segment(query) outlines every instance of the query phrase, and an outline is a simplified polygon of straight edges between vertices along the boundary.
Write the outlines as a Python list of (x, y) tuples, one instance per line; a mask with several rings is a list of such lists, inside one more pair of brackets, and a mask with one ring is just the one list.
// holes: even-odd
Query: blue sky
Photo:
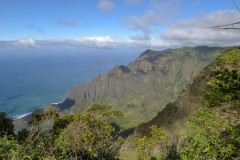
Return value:
[[(103, 47), (108, 48), (126, 46), (155, 48), (153, 47), (163, 48), (184, 46), (209, 45), (216, 46), (237, 45), (240, 38), (240, 31), (207, 29), (206, 26), (211, 26), (231, 23), (240, 21), (240, 14), (231, 0), (0, 0), (0, 47), (36, 47), (60, 45), (73, 46)], [(240, 1), (235, 2), (240, 5)]]

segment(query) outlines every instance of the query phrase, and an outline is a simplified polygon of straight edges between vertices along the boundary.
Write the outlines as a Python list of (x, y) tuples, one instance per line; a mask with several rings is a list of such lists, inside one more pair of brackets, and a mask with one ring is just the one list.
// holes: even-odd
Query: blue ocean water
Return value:
[(11, 117), (34, 111), (35, 109), (40, 108), (47, 104), (58, 102), (62, 101), (66, 96), (68, 90), (75, 85), (81, 84), (85, 83), (98, 74), (106, 72), (117, 64), (127, 64), (130, 62), (135, 60), (142, 51), (142, 49), (127, 48), (123, 49), (112, 49), (74, 48), (53, 48), (41, 49), (37, 49), (6, 49), (0, 51), (0, 112), (6, 112), (10, 118)]

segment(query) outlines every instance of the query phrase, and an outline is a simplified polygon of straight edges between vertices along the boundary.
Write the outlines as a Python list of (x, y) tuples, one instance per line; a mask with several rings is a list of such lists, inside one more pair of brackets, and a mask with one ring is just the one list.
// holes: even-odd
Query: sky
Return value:
[[(216, 46), (240, 45), (240, 30), (225, 30), (206, 28), (209, 26), (216, 26), (225, 24), (229, 24), (240, 21), (240, 13), (235, 5), (240, 6), (240, 0), (139, 0), (0, 0), (0, 48), (28, 48), (51, 47), (82, 47), (105, 48), (133, 47), (146, 48), (173, 48), (185, 46), (197, 46), (201, 45)], [(236, 25), (233, 27), (240, 27)]]

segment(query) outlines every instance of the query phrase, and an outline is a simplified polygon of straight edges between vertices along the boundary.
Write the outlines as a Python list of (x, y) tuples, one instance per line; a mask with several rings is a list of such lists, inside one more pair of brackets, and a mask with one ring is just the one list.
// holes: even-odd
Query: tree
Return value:
[(89, 110), (82, 115), (74, 117), (74, 119), (66, 128), (62, 130), (55, 142), (58, 151), (63, 159), (116, 159), (117, 154), (120, 146), (118, 143), (119, 142), (118, 138), (120, 138), (111, 124), (112, 120), (116, 117), (121, 117), (123, 116), (121, 112), (113, 111), (109, 110), (112, 108), (110, 106), (100, 105), (93, 105)]
[[(221, 140), (222, 139), (221, 143), (225, 143), (223, 147), (231, 146), (231, 152), (229, 149), (226, 153), (232, 153), (228, 156), (236, 157), (240, 157), (239, 152), (240, 154), (240, 124), (239, 126), (240, 120), (240, 73), (236, 70), (232, 70), (224, 69), (226, 70), (221, 70), (214, 73), (216, 75), (208, 82), (206, 90), (205, 89), (204, 94), (201, 98), (206, 106), (211, 110), (217, 111), (219, 115), (216, 120), (209, 119), (207, 125), (209, 128), (213, 128), (208, 125), (215, 121), (218, 123), (220, 122), (219, 127), (221, 127), (221, 121), (225, 126), (225, 130), (219, 131)], [(225, 56), (224, 60), (227, 61), (224, 63), (232, 62), (229, 64), (235, 64), (235, 58)], [(205, 135), (209, 137), (209, 135)]]
[[(157, 157), (163, 159), (165, 158), (168, 152), (168, 137), (166, 132), (163, 128), (159, 128), (155, 125), (154, 125), (150, 127), (151, 132), (151, 136), (150, 137), (144, 136), (136, 140), (135, 149), (138, 155), (137, 159), (140, 160), (145, 160), (156, 159)], [(155, 155), (153, 150), (154, 148), (158, 149), (158, 155)]]
[[(68, 115), (60, 117), (55, 111), (48, 111), (43, 114), (33, 114), (30, 121), (31, 127), (29, 130), (25, 129), (19, 132), (17, 136), (11, 136), (5, 135), (0, 138), (0, 159), (76, 159), (117, 159), (117, 154), (122, 142), (122, 140), (111, 124), (115, 118), (124, 116), (121, 112), (116, 111), (112, 111), (110, 106), (100, 105), (94, 105), (82, 115)], [(3, 120), (7, 119), (4, 113)], [(4, 120), (3, 124), (5, 124)]]
[(216, 107), (220, 108), (221, 106), (223, 112), (230, 114), (236, 117), (236, 121), (240, 121), (240, 75), (236, 70), (228, 71), (230, 70), (226, 70), (224, 71), (218, 72), (217, 75), (208, 82), (207, 87), (202, 98), (203, 102), (207, 105), (205, 106), (212, 107), (210, 108)]
[(14, 126), (12, 122), (12, 119), (8, 118), (7, 119), (6, 113), (2, 112), (0, 112), (0, 138), (4, 136), (5, 135), (14, 135)]
[(30, 159), (28, 155), (31, 155), (26, 153), (26, 149), (25, 146), (21, 145), (20, 145), (15, 141), (13, 137), (10, 137), (5, 135), (5, 136), (0, 138), (0, 158), (1, 160), (18, 159)]
[(182, 160), (195, 160), (216, 159), (232, 159), (235, 153), (239, 152), (238, 144), (239, 146), (239, 135), (232, 131), (232, 127), (228, 125), (226, 121), (219, 119), (210, 109), (204, 108), (199, 110), (197, 114), (189, 118), (187, 122), (187, 130), (181, 135), (184, 145), (180, 153)]

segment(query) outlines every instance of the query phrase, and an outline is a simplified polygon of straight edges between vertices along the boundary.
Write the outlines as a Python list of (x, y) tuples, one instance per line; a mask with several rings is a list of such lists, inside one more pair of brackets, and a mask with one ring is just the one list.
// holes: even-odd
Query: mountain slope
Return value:
[[(180, 130), (184, 128), (185, 124), (187, 118), (197, 112), (198, 108), (202, 107), (202, 102), (200, 101), (200, 97), (203, 96), (205, 90), (210, 80), (220, 73), (226, 70), (231, 71), (236, 70), (239, 74), (240, 70), (240, 47), (232, 47), (227, 49), (219, 56), (218, 56), (216, 60), (209, 65), (203, 69), (199, 75), (195, 77), (192, 84), (183, 92), (181, 94), (178, 99), (174, 102), (169, 104), (150, 121), (146, 123), (139, 125), (135, 130), (135, 134), (140, 136), (149, 133), (149, 126), (154, 125), (165, 128), (170, 134), (175, 135), (179, 133)], [(220, 112), (217, 109), (216, 112)]]
[[(171, 49), (160, 51), (147, 50), (140, 55), (137, 60), (125, 66), (121, 65), (115, 66), (113, 69), (106, 73), (98, 76), (85, 85), (77, 86), (71, 89), (64, 104), (68, 103), (68, 101), (74, 101), (73, 105), (68, 106), (64, 112), (71, 113), (81, 113), (85, 111), (87, 107), (94, 103), (112, 105), (116, 109), (122, 111), (126, 115), (124, 119), (117, 122), (122, 128), (130, 128), (151, 120), (158, 112), (162, 110), (167, 103), (172, 102), (177, 98), (177, 96), (187, 84), (191, 83), (194, 77), (219, 54), (223, 51), (223, 48), (211, 47), (201, 46), (203, 47), (193, 47), (195, 48), (186, 47), (178, 49)], [(57, 107), (61, 109), (62, 105)]]

